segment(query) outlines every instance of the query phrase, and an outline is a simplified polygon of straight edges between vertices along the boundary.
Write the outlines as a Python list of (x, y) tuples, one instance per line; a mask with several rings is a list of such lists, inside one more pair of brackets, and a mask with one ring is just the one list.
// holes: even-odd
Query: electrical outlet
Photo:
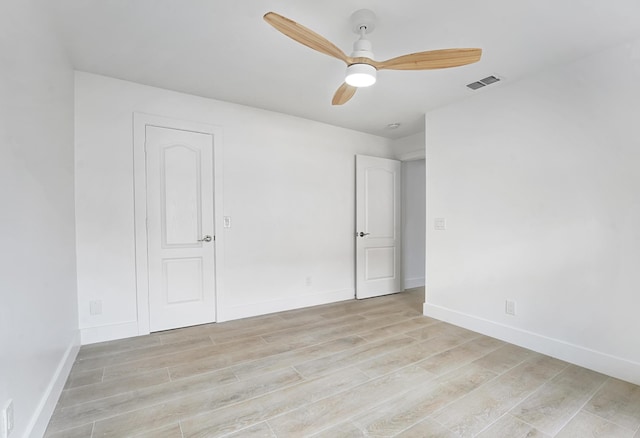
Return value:
[(6, 438), (10, 435), (14, 428), (14, 406), (12, 400), (8, 400), (3, 407), (1, 412), (0, 425), (0, 438)]
[(306, 286), (308, 287), (312, 285), (312, 277), (308, 276), (307, 278), (306, 276)]
[(102, 313), (102, 301), (100, 300), (90, 301), (90, 315), (101, 315)]
[(434, 221), (434, 229), (437, 230), (443, 231), (446, 230), (446, 219), (444, 218), (435, 218)]
[(515, 316), (516, 314), (516, 305), (515, 301), (507, 300), (505, 302), (505, 313), (509, 315)]

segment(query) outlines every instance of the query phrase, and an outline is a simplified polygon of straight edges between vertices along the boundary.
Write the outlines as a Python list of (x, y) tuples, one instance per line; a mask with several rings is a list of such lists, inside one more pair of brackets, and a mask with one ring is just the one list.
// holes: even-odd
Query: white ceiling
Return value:
[[(573, 60), (640, 35), (640, 0), (485, 0), (329, 0), (49, 0), (44, 2), (54, 18), (76, 69), (159, 87), (289, 114), (396, 139), (423, 130), (423, 114), (435, 108), (491, 90), (494, 86), (475, 92), (469, 91), (464, 85), (492, 74), (504, 77), (503, 85), (553, 65)], [(339, 61), (305, 47), (282, 35), (263, 21), (264, 12), (273, 11), (290, 18), (324, 36), (349, 54), (356, 35), (350, 30), (349, 15), (359, 8), (371, 8), (378, 16), (377, 28), (369, 36), (378, 61), (417, 51), (456, 47), (480, 47), (485, 51), (479, 63), (454, 69), (427, 71), (381, 71), (374, 87), (358, 90), (354, 98), (341, 108), (330, 104), (333, 93), (343, 81), (345, 66)], [(390, 130), (385, 127), (394, 121), (402, 124), (399, 129)]]

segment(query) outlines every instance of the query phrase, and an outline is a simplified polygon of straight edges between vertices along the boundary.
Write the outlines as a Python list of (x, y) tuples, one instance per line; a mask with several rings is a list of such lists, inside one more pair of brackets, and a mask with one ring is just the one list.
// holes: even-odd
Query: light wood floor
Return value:
[(640, 387), (429, 318), (421, 316), (422, 297), (419, 291), (360, 301), (351, 301), (218, 324), (206, 325), (82, 347), (48, 429), (46, 437), (236, 437), (474, 437), (619, 437), (640, 438)]

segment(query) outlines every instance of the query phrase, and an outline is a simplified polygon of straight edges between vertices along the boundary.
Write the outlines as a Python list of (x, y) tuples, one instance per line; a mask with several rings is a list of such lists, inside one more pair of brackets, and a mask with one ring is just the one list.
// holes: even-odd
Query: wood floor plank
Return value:
[(182, 432), (179, 423), (175, 423), (168, 426), (162, 427), (162, 428), (144, 432), (140, 434), (135, 435), (135, 438), (182, 438)]
[(80, 350), (76, 359), (81, 360), (92, 358), (108, 356), (118, 353), (158, 346), (162, 344), (162, 342), (159, 336), (150, 335), (148, 336), (140, 336), (124, 339), (104, 342), (87, 345), (83, 345)]
[(158, 357), (169, 354), (176, 354), (176, 352), (186, 352), (190, 350), (214, 345), (212, 341), (209, 337), (191, 339), (177, 345), (157, 345), (149, 347), (117, 352), (111, 355), (107, 355), (103, 357), (92, 357), (76, 360), (74, 367), (76, 371), (84, 371), (98, 368), (121, 365), (138, 361), (151, 361)]
[(289, 342), (302, 334), (329, 329), (333, 326), (349, 325), (359, 321), (364, 321), (365, 317), (358, 315), (350, 315), (337, 319), (331, 324), (317, 318), (308, 317), (304, 318), (298, 318), (294, 320), (283, 320), (268, 327), (264, 326), (260, 326), (245, 330), (226, 332), (222, 335), (212, 336), (216, 343), (224, 343), (245, 338), (252, 336), (260, 336), (268, 342)]
[(525, 423), (509, 414), (506, 414), (477, 435), (477, 438), (495, 438), (526, 437), (551, 438), (551, 437), (537, 430), (532, 426)]
[(640, 387), (636, 385), (613, 378), (609, 378), (603, 386), (589, 401), (584, 409), (589, 412), (628, 429), (633, 430), (640, 428)]
[(501, 417), (522, 400), (546, 383), (566, 367), (565, 363), (545, 356), (537, 355), (530, 360), (526, 361), (444, 408), (437, 413), (433, 418), (439, 423), (463, 437), (473, 437)]
[(363, 431), (351, 422), (344, 422), (316, 434), (312, 435), (313, 438), (365, 438), (369, 436)]
[(102, 382), (104, 371), (104, 366), (99, 368), (93, 369), (88, 371), (84, 371), (72, 370), (68, 379), (65, 385), (65, 389), (69, 389), (78, 387), (97, 383)]
[(415, 309), (407, 309), (403, 303), (398, 303), (398, 304), (386, 306), (382, 308), (359, 313), (361, 315), (366, 318), (371, 319), (383, 316), (396, 315), (404, 317), (404, 319), (410, 318), (423, 315)]
[(301, 407), (284, 415), (268, 420), (270, 426), (278, 436), (309, 436), (333, 425), (343, 422), (353, 416), (359, 414), (368, 409), (381, 405), (392, 395), (401, 395), (422, 382), (429, 380), (431, 376), (419, 367), (411, 367), (363, 384), (350, 390), (348, 397), (338, 394)]
[(409, 344), (407, 347), (396, 350), (357, 365), (358, 368), (370, 377), (378, 377), (389, 373), (393, 371), (425, 360), (431, 356), (453, 348), (465, 342), (461, 337), (443, 335), (426, 341)]
[(196, 438), (221, 436), (261, 422), (339, 393), (345, 393), (369, 380), (366, 376), (354, 368), (349, 368), (327, 376), (301, 382), (297, 384), (251, 400), (218, 410), (210, 415), (202, 415), (189, 418), (181, 422), (185, 438)]
[(250, 334), (237, 337), (250, 337), (255, 336), (256, 328), (263, 327), (266, 331), (273, 327), (281, 327), (284, 322), (282, 318), (277, 314), (271, 314), (220, 323), (208, 324), (159, 332), (155, 333), (160, 339), (163, 344), (172, 344), (179, 343), (194, 337), (201, 337), (208, 336), (216, 343), (222, 343), (226, 342), (226, 335), (243, 335), (245, 332)]
[(606, 376), (590, 370), (571, 365), (535, 392), (511, 411), (513, 415), (543, 432), (553, 436), (571, 419), (592, 396), (597, 389), (605, 382)]
[(362, 333), (359, 335), (368, 341), (376, 341), (391, 336), (404, 333), (426, 327), (427, 326), (439, 323), (439, 321), (428, 317), (420, 316), (400, 321), (393, 324), (380, 327)]
[[(398, 302), (406, 302), (397, 295), (389, 296), (378, 297), (374, 299), (352, 300), (342, 302), (337, 305), (329, 305), (326, 307), (318, 307), (318, 315), (326, 320), (338, 316), (353, 314), (364, 313), (376, 309), (381, 309)], [(415, 307), (407, 306), (411, 308), (415, 309)]]
[(58, 405), (63, 408), (117, 395), (144, 388), (169, 382), (170, 380), (168, 370), (162, 369), (145, 374), (108, 381), (63, 390)]
[(299, 329), (283, 331), (261, 336), (268, 342), (289, 342), (300, 341), (308, 343), (313, 342), (317, 343), (341, 337), (347, 332), (352, 334), (356, 334), (376, 328), (404, 320), (402, 316), (395, 315), (385, 316), (381, 316), (370, 319), (366, 319), (358, 315), (358, 318), (351, 317), (346, 320), (342, 320), (338, 323), (324, 323), (319, 327), (305, 327), (305, 331), (301, 334)]
[(554, 437), (559, 438), (580, 438), (584, 437), (603, 438), (633, 438), (634, 432), (630, 430), (617, 425), (602, 418), (585, 411), (581, 411)]
[(227, 438), (277, 438), (266, 422), (263, 422), (229, 435), (227, 435)]
[(443, 322), (437, 322), (439, 323), (427, 325), (428, 326), (420, 328), (404, 333), (408, 336), (414, 337), (420, 341), (443, 335), (453, 335), (469, 340), (477, 337), (480, 335), (472, 331)]
[(476, 360), (475, 363), (499, 374), (501, 374), (516, 366), (536, 354), (530, 350), (528, 350), (511, 344), (507, 344), (494, 351)]
[(237, 365), (231, 368), (239, 379), (245, 379), (286, 367), (293, 367), (304, 362), (348, 350), (366, 343), (361, 337), (353, 335), (344, 337), (303, 348), (272, 355), (261, 359)]
[(120, 437), (143, 432), (150, 429), (156, 429), (186, 418), (190, 416), (213, 411), (222, 407), (235, 404), (242, 401), (292, 385), (302, 380), (299, 374), (292, 370), (285, 370), (269, 374), (250, 381), (237, 382), (214, 389), (172, 399), (163, 403), (136, 410), (102, 420), (96, 421), (94, 428), (94, 437)]
[(175, 380), (234, 366), (256, 360), (291, 351), (295, 347), (284, 344), (275, 344), (271, 345), (263, 344), (258, 344), (252, 348), (246, 344), (244, 348), (234, 349), (225, 349), (206, 355), (201, 355), (198, 357), (192, 357), (191, 360), (185, 361), (169, 367), (169, 371), (171, 378)]
[(455, 347), (438, 354), (431, 356), (418, 365), (433, 374), (440, 375), (480, 358), (505, 344), (501, 341), (487, 337), (477, 337)]
[[(404, 431), (394, 436), (405, 438), (423, 438), (427, 437), (432, 438), (458, 438), (458, 435), (432, 420), (427, 418), (419, 423)], [(513, 438), (515, 437), (505, 437), (503, 438)]]
[(196, 376), (192, 378), (175, 381), (121, 394), (114, 396), (64, 408), (57, 407), (49, 423), (49, 427), (53, 432), (57, 432), (89, 423), (162, 403), (175, 398), (209, 390), (213, 388), (224, 388), (224, 386), (239, 381), (230, 370), (222, 370), (217, 372)]
[(403, 335), (399, 335), (394, 337), (375, 342), (362, 345), (343, 352), (339, 352), (334, 354), (298, 364), (294, 368), (305, 377), (315, 377), (328, 374), (338, 369), (346, 367), (381, 355), (387, 352), (389, 352), (418, 342), (414, 339)]
[(354, 333), (354, 329), (366, 325), (366, 319), (359, 315), (351, 315), (347, 317), (334, 320), (330, 323), (324, 321), (320, 321), (316, 324), (306, 324), (301, 327), (296, 326), (281, 330), (262, 334), (262, 338), (269, 343), (293, 343), (306, 344), (313, 343), (315, 339), (331, 339), (331, 335), (335, 332), (339, 332), (342, 336), (345, 332)]
[(252, 337), (235, 343), (222, 345), (215, 345), (211, 342), (207, 344), (194, 348), (182, 349), (170, 349), (171, 345), (163, 346), (169, 348), (163, 354), (106, 366), (103, 379), (107, 380), (128, 377), (151, 372), (159, 369), (176, 367), (185, 364), (191, 364), (200, 360), (208, 360), (211, 358), (223, 357), (227, 354), (236, 351), (241, 351), (257, 347), (265, 346), (264, 341), (259, 337)]
[(430, 381), (426, 380), (399, 397), (393, 398), (386, 403), (373, 410), (368, 411), (350, 420), (369, 436), (393, 436), (429, 417), (443, 407), (463, 397), (471, 391), (496, 377), (495, 373), (473, 364), (469, 364), (445, 376)]
[(44, 438), (91, 438), (94, 425), (92, 421), (91, 423), (58, 432), (50, 432), (48, 429), (45, 433)]

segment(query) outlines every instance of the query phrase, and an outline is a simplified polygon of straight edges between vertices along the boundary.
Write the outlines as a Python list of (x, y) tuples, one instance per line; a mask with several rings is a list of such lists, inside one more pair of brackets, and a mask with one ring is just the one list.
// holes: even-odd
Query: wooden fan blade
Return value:
[(378, 69), (405, 70), (423, 70), (447, 68), (461, 66), (477, 62), (481, 59), (482, 50), (478, 48), (465, 48), (461, 49), (445, 49), (415, 53), (394, 58), (380, 62), (376, 62), (374, 66)]
[(334, 95), (332, 101), (332, 105), (342, 105), (351, 99), (356, 92), (357, 88), (349, 85), (347, 83), (343, 83), (337, 90)]
[(269, 12), (262, 17), (268, 23), (283, 34), (304, 45), (310, 48), (343, 61), (347, 63), (349, 59), (345, 53), (332, 43), (322, 36), (299, 24), (294, 21), (273, 12)]

